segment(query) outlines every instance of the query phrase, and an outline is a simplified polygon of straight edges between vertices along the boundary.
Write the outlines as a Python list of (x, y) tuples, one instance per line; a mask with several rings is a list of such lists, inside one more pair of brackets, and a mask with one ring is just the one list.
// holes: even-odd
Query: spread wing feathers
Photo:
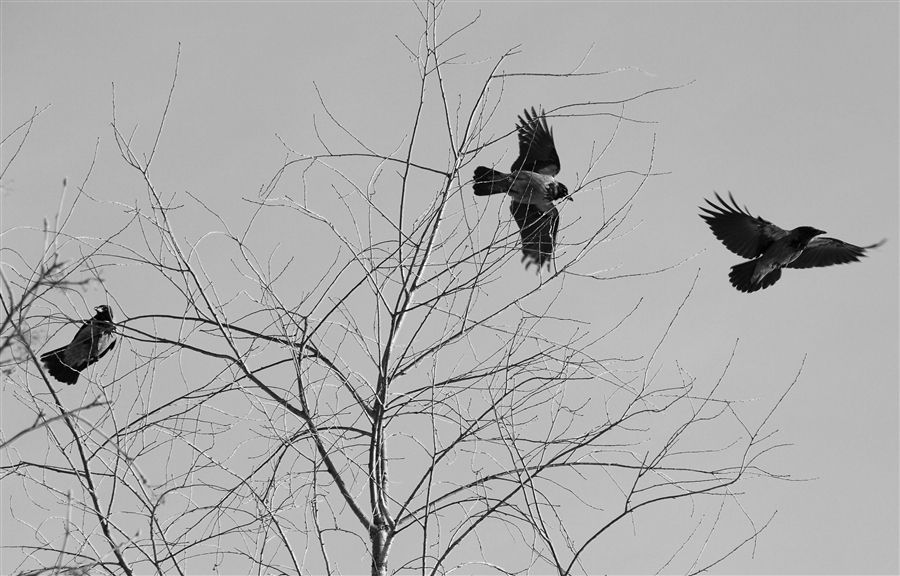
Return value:
[(756, 259), (733, 266), (729, 274), (729, 278), (733, 286), (742, 292), (750, 293), (770, 286), (779, 280), (781, 276), (781, 269), (777, 268), (766, 275), (757, 283), (752, 283), (752, 279), (757, 263)]
[(75, 338), (68, 345), (43, 354), (41, 359), (50, 375), (60, 382), (71, 385), (76, 383), (81, 372), (86, 368), (100, 359), (113, 349), (115, 344), (115, 327), (111, 322), (113, 317), (107, 307), (103, 307), (94, 318), (84, 323), (76, 334)]
[(538, 270), (545, 265), (549, 268), (554, 252), (559, 220), (559, 214), (555, 206), (544, 212), (532, 204), (521, 202), (511, 201), (510, 209), (520, 229), (523, 255), (522, 261), (526, 263), (526, 271), (532, 263), (538, 264)]
[(475, 195), (481, 196), (508, 192), (515, 181), (512, 176), (495, 170), (480, 166), (475, 169), (473, 187)]
[(838, 239), (826, 237), (819, 237), (810, 241), (799, 257), (786, 266), (790, 268), (803, 268), (820, 267), (859, 261), (860, 257), (866, 257), (866, 250), (874, 249), (885, 243), (886, 239), (869, 246), (861, 247), (844, 242)]
[(551, 129), (548, 126), (543, 109), (539, 115), (532, 106), (530, 115), (528, 110), (524, 110), (525, 120), (519, 115), (517, 127), (520, 151), (519, 156), (510, 169), (514, 173), (522, 170), (555, 176), (560, 172), (560, 160), (556, 150)]
[(716, 197), (721, 205), (717, 205), (710, 201), (706, 200), (712, 209), (700, 206), (703, 213), (699, 214), (707, 223), (717, 238), (731, 251), (745, 258), (755, 258), (763, 254), (773, 242), (788, 235), (789, 232), (760, 217), (754, 217), (745, 209), (740, 208), (730, 193), (731, 207), (716, 192)]

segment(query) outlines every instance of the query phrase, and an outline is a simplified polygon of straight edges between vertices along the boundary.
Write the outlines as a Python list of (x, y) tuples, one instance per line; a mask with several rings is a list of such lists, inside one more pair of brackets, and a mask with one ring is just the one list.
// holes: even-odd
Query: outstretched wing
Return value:
[(520, 151), (517, 159), (510, 168), (513, 173), (522, 170), (555, 176), (560, 172), (560, 161), (554, 143), (552, 132), (548, 126), (542, 109), (539, 116), (532, 107), (530, 115), (528, 109), (524, 111), (525, 119), (519, 116), (517, 127)]
[(866, 251), (881, 246), (886, 240), (881, 241), (869, 246), (861, 247), (844, 242), (838, 239), (826, 237), (819, 237), (810, 241), (799, 257), (786, 266), (790, 268), (802, 268), (821, 267), (858, 261), (862, 257), (866, 257)]
[(699, 214), (707, 223), (717, 238), (731, 251), (745, 258), (751, 259), (762, 255), (773, 242), (788, 235), (787, 231), (760, 217), (754, 217), (745, 209), (740, 209), (730, 192), (729, 195), (732, 205), (729, 205), (716, 193), (720, 206), (706, 199), (706, 201), (712, 209), (700, 206), (703, 213)]
[(545, 265), (549, 267), (553, 257), (559, 220), (559, 214), (556, 208), (551, 206), (549, 210), (543, 212), (533, 204), (512, 200), (510, 206), (511, 211), (520, 229), (522, 243), (523, 259), (527, 270), (533, 262), (537, 264), (539, 269)]

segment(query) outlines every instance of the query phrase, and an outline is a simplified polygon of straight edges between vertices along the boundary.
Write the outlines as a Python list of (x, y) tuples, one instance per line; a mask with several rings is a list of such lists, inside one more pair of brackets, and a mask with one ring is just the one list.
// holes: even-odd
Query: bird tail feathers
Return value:
[(509, 192), (512, 181), (510, 175), (491, 169), (484, 167), (477, 167), (474, 172), (474, 178), (473, 187), (475, 195), (480, 196)]
[(742, 263), (732, 266), (729, 276), (731, 282), (734, 287), (740, 291), (749, 293), (766, 288), (779, 280), (781, 276), (781, 268), (776, 268), (761, 278), (758, 282), (754, 282), (753, 278), (757, 265), (757, 259)]
[(75, 384), (79, 378), (80, 370), (66, 364), (64, 360), (64, 356), (67, 348), (63, 347), (44, 354), (40, 357), (47, 371), (58, 381), (70, 385)]

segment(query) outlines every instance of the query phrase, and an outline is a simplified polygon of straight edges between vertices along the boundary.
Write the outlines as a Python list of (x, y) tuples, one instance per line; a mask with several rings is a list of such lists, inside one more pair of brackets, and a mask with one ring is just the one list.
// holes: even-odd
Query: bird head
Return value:
[(97, 318), (102, 320), (113, 321), (113, 313), (111, 309), (108, 305), (100, 305), (94, 308), (97, 313)]
[(827, 232), (811, 227), (807, 226), (802, 226), (795, 229), (795, 231), (798, 235), (798, 239), (804, 242), (807, 242), (817, 236)]
[(554, 200), (558, 200), (564, 198), (570, 200), (574, 200), (568, 196), (568, 190), (566, 186), (560, 182), (556, 182), (556, 192)]

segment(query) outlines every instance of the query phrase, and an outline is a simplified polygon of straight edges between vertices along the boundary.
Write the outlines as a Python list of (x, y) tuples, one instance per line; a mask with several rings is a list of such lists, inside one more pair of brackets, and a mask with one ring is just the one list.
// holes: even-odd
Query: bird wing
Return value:
[(532, 107), (530, 115), (528, 110), (524, 110), (525, 120), (519, 115), (517, 127), (520, 151), (519, 156), (512, 166), (511, 171), (515, 173), (522, 170), (555, 176), (560, 172), (560, 160), (555, 147), (552, 132), (548, 126), (543, 110), (539, 116)]
[(751, 259), (762, 255), (773, 242), (788, 235), (787, 231), (760, 217), (754, 217), (745, 209), (740, 208), (729, 192), (729, 197), (733, 206), (728, 205), (716, 192), (716, 197), (721, 205), (717, 205), (710, 201), (706, 201), (712, 209), (700, 206), (703, 213), (699, 214), (707, 223), (717, 238), (731, 251), (745, 258)]
[(520, 229), (523, 255), (522, 261), (526, 263), (526, 270), (533, 263), (537, 264), (539, 269), (545, 265), (549, 267), (553, 257), (559, 221), (559, 214), (556, 208), (552, 206), (544, 212), (532, 203), (513, 201), (509, 204), (511, 211)]
[(87, 367), (91, 355), (92, 343), (92, 328), (89, 320), (82, 325), (69, 345), (44, 354), (41, 359), (48, 363), (57, 363), (61, 364), (65, 367), (79, 372)]
[(817, 237), (810, 241), (799, 257), (785, 267), (802, 269), (803, 268), (820, 267), (859, 261), (859, 258), (866, 256), (865, 251), (881, 246), (886, 240), (881, 241), (869, 246), (861, 247), (844, 242), (838, 239), (826, 237)]

